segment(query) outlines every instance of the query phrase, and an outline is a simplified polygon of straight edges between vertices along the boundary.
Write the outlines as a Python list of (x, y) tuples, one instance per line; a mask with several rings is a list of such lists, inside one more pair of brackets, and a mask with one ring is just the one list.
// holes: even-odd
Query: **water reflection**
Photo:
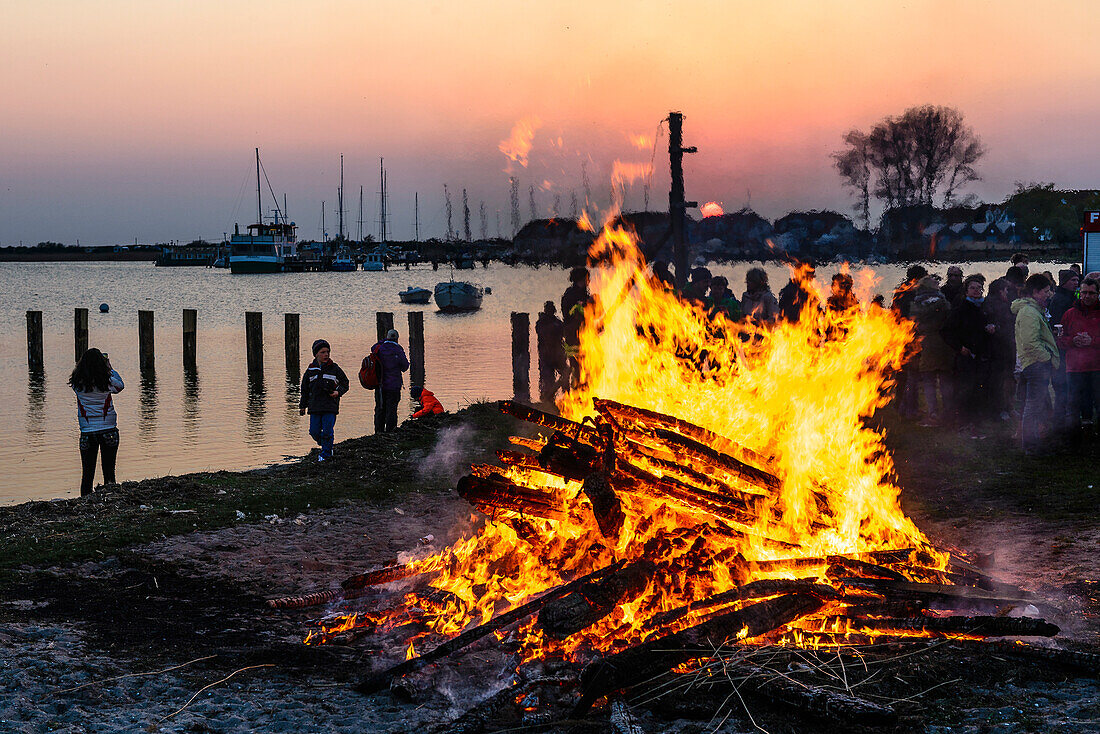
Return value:
[(44, 371), (40, 369), (31, 369), (28, 373), (28, 379), (26, 425), (26, 432), (28, 436), (28, 441), (31, 446), (38, 447), (42, 445), (42, 439), (46, 432), (45, 404), (46, 398), (46, 379)]
[(199, 403), (201, 392), (201, 384), (197, 370), (192, 368), (185, 368), (184, 373), (183, 414), (182, 419), (185, 439), (187, 439), (186, 444), (193, 445), (198, 436), (199, 418)]
[(245, 439), (246, 443), (252, 446), (264, 446), (264, 425), (266, 413), (266, 389), (263, 373), (255, 373), (248, 376), (248, 394), (246, 406), (246, 432)]
[(156, 427), (158, 406), (159, 402), (156, 375), (153, 370), (143, 370), (140, 379), (138, 421), (138, 435), (141, 442), (153, 443), (156, 439)]
[(291, 372), (291, 365), (288, 365), (285, 382), (285, 392), (286, 408), (284, 412), (284, 437), (291, 439), (298, 435), (300, 430), (299, 403), (301, 395), (300, 382), (300, 376), (297, 371)]

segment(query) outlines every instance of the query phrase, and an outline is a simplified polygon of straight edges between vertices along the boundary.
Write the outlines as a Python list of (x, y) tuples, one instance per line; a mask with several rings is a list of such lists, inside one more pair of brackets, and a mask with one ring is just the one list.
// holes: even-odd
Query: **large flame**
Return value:
[(530, 116), (517, 121), (511, 130), (510, 137), (500, 142), (498, 148), (509, 160), (508, 170), (510, 171), (513, 163), (517, 163), (526, 168), (528, 164), (528, 157), (533, 145), (533, 140), (536, 132), (543, 122), (538, 116)]
[[(782, 482), (779, 490), (768, 494), (732, 478), (729, 483), (759, 504), (751, 526), (719, 528), (713, 516), (668, 498), (620, 491), (625, 520), (616, 541), (602, 536), (580, 483), (517, 467), (506, 469), (511, 480), (555, 491), (563, 501), (555, 519), (535, 519), (500, 510), (476, 533), (427, 562), (441, 569), (430, 581), (440, 604), (417, 603), (429, 630), (451, 636), (568, 580), (622, 560), (660, 559), (644, 590), (593, 625), (561, 641), (547, 638), (532, 621), (523, 628), (525, 656), (611, 648), (640, 641), (655, 633), (654, 616), (754, 580), (816, 574), (781, 559), (928, 546), (925, 537), (899, 507), (892, 460), (869, 417), (884, 404), (891, 373), (899, 367), (912, 330), (890, 312), (876, 307), (821, 311), (811, 298), (798, 322), (758, 326), (728, 321), (680, 298), (650, 274), (630, 232), (608, 226), (590, 251), (593, 295), (580, 336), (580, 385), (558, 402), (562, 415), (577, 421), (596, 415), (594, 399), (607, 399), (681, 418), (732, 441)], [(645, 470), (658, 477), (677, 468), (650, 461)], [(856, 274), (860, 292), (867, 292), (869, 274)], [(538, 448), (541, 440), (517, 439), (521, 445)], [(794, 278), (810, 278), (806, 269), (791, 271)]]

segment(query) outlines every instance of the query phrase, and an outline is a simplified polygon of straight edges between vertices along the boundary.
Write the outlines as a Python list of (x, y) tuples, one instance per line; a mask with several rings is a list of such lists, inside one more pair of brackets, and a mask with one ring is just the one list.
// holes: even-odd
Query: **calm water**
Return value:
[[(355, 378), (361, 358), (375, 341), (375, 311), (391, 311), (407, 349), (407, 312), (425, 310), (426, 382), (449, 411), (478, 400), (511, 397), (510, 311), (527, 311), (534, 318), (545, 300), (558, 300), (568, 281), (562, 269), (510, 268), (496, 265), (455, 275), (493, 289), (479, 312), (466, 315), (435, 314), (433, 306), (400, 305), (396, 293), (410, 285), (431, 288), (448, 273), (427, 268), (403, 271), (234, 276), (227, 271), (202, 268), (156, 268), (146, 263), (0, 263), (0, 504), (77, 495), (80, 475), (74, 397), (66, 382), (73, 365), (73, 308), (89, 308), (89, 344), (109, 353), (127, 388), (115, 400), (121, 435), (117, 477), (126, 480), (212, 469), (241, 469), (269, 464), (311, 450), (306, 421), (297, 411), (299, 375), (286, 375), (283, 347), (283, 313), (301, 313), (301, 367), (308, 365), (312, 340), (321, 336), (331, 342), (333, 358), (351, 377), (352, 389), (343, 399), (336, 428), (337, 440), (373, 432), (373, 395), (362, 389)], [(244, 311), (263, 311), (265, 335), (265, 378), (249, 381), (245, 364)], [(137, 310), (155, 310), (156, 373), (143, 378), (138, 371)], [(43, 311), (45, 376), (32, 375), (27, 370), (25, 311)], [(198, 310), (198, 370), (188, 375), (182, 367), (182, 309)], [(889, 293), (903, 275), (904, 265), (875, 266), (879, 292)], [(739, 298), (749, 264), (712, 267), (713, 272), (727, 276)], [(1005, 263), (980, 263), (963, 269), (993, 277), (1004, 274)], [(784, 266), (767, 266), (774, 292), (788, 280)], [(400, 409), (401, 418), (409, 415), (411, 403), (406, 394)], [(818, 278), (826, 283), (833, 271), (822, 267)], [(1032, 264), (1033, 273), (1058, 266)], [(102, 302), (110, 304), (110, 314), (97, 312)]]

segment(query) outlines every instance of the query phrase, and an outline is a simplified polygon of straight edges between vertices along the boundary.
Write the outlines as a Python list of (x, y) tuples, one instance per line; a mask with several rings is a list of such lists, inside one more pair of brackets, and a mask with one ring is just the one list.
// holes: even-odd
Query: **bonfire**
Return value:
[[(522, 661), (561, 660), (584, 664), (572, 714), (668, 673), (703, 675), (718, 668), (728, 673), (731, 652), (740, 650), (742, 671), (760, 670), (751, 651), (833, 647), (912, 639), (1053, 635), (1058, 628), (1030, 616), (1004, 616), (1009, 608), (1038, 613), (1043, 605), (1023, 591), (987, 577), (961, 554), (935, 547), (901, 509), (892, 458), (872, 417), (885, 405), (913, 334), (911, 324), (870, 303), (871, 275), (856, 273), (863, 307), (825, 312), (811, 299), (798, 322), (763, 325), (732, 321), (683, 300), (649, 272), (632, 233), (608, 227), (590, 250), (593, 295), (580, 336), (580, 383), (559, 399), (557, 415), (505, 400), (500, 409), (541, 428), (535, 437), (514, 437), (515, 450), (499, 452), (499, 465), (476, 466), (459, 484), (457, 492), (487, 517), (477, 532), (434, 555), (351, 577), (333, 591), (270, 602), (277, 608), (355, 599), (371, 586), (416, 577), (421, 581), (389, 608), (349, 610), (320, 622), (305, 642), (320, 644), (400, 627), (417, 630), (408, 638), (407, 661), (364, 680), (359, 689), (373, 692), (491, 633), (511, 640)], [(865, 721), (890, 721), (890, 708), (835, 693), (825, 695), (832, 710), (853, 711)], [(767, 686), (779, 698), (806, 697), (805, 687), (771, 675)], [(791, 270), (807, 290), (815, 287), (804, 271)]]

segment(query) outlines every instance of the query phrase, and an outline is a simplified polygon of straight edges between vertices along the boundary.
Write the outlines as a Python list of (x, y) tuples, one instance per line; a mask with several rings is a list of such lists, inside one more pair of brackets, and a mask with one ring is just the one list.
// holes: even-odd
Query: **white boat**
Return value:
[(432, 296), (432, 291), (425, 288), (414, 288), (410, 286), (406, 290), (399, 292), (399, 298), (402, 303), (411, 304), (427, 304)]
[(284, 271), (285, 260), (296, 257), (296, 225), (292, 222), (287, 222), (276, 202), (276, 209), (273, 223), (263, 223), (260, 187), (260, 159), (257, 147), (256, 152), (257, 184), (257, 206), (258, 210), (257, 223), (248, 225), (246, 234), (240, 234), (239, 225), (235, 225), (230, 243), (229, 266), (233, 274), (251, 273), (276, 273)]
[(480, 309), (484, 292), (480, 287), (470, 283), (452, 280), (439, 283), (435, 287), (434, 294), (437, 307), (440, 312), (447, 313), (453, 313), (474, 311)]

